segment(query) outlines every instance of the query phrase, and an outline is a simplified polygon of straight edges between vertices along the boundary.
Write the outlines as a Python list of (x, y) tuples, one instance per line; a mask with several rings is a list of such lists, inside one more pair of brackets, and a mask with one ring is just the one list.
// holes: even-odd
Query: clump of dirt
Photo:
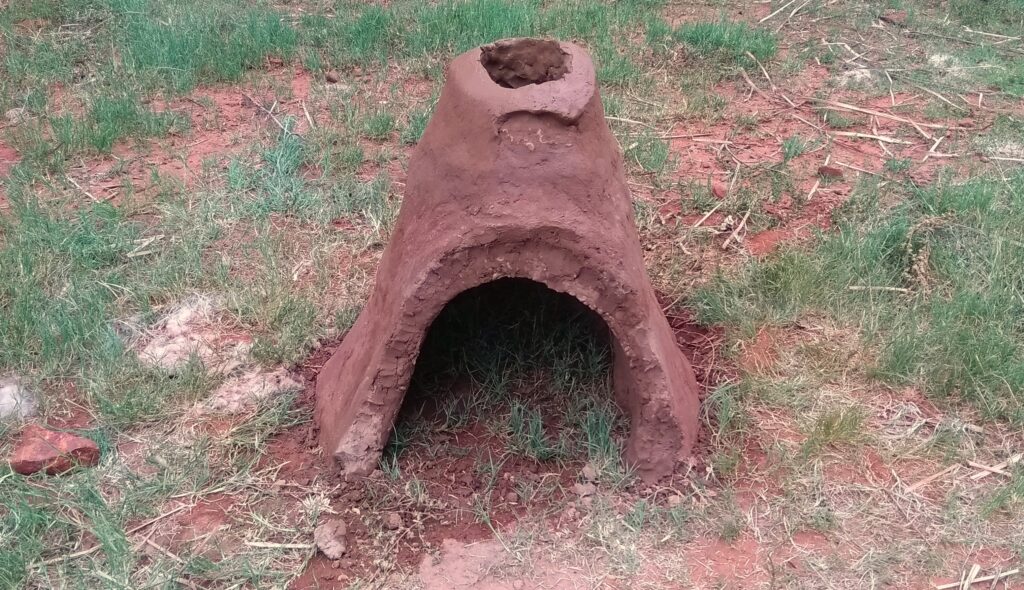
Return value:
[(284, 366), (270, 370), (266, 369), (253, 369), (231, 378), (226, 381), (206, 400), (198, 407), (198, 411), (211, 411), (217, 413), (237, 413), (254, 406), (260, 402), (284, 391), (301, 389), (302, 385)]
[(753, 341), (745, 344), (739, 361), (739, 366), (748, 373), (757, 374), (769, 373), (777, 358), (777, 353), (778, 342), (781, 336), (778, 330), (766, 326), (759, 331)]
[(571, 67), (571, 58), (555, 41), (525, 38), (504, 40), (481, 47), (481, 63), (493, 81), (501, 86), (514, 89), (533, 84), (540, 84), (561, 79)]
[(265, 368), (256, 366), (250, 354), (253, 343), (251, 335), (231, 328), (217, 319), (224, 312), (218, 299), (204, 295), (195, 295), (183, 301), (170, 310), (136, 342), (134, 347), (140, 360), (173, 372), (179, 371), (192, 359), (198, 359), (209, 373), (228, 377), (209, 398), (199, 403), (192, 411), (192, 415), (211, 413), (237, 413), (250, 408), (278, 393), (303, 387), (301, 382), (285, 367)]
[(516, 563), (514, 557), (498, 541), (492, 540), (474, 543), (466, 543), (453, 539), (444, 539), (437, 554), (424, 556), (418, 568), (419, 582), (423, 590), (568, 590), (589, 586), (589, 580), (584, 571), (578, 568), (566, 568), (562, 565), (543, 559), (532, 559), (528, 568)]
[(17, 151), (12, 147), (0, 140), (0, 211), (9, 208), (5, 188), (6, 183), (1, 180), (8, 175), (10, 171), (21, 159)]
[(209, 371), (220, 374), (230, 374), (249, 361), (252, 339), (249, 335), (228, 330), (216, 320), (221, 311), (218, 299), (204, 295), (195, 295), (183, 301), (170, 310), (137, 341), (135, 348), (140, 360), (174, 372), (179, 370), (194, 357), (199, 359)]

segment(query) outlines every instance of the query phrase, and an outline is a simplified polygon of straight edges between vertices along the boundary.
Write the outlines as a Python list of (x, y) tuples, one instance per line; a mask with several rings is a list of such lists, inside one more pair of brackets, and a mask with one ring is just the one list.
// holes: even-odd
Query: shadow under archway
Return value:
[(626, 432), (625, 418), (613, 401), (613, 336), (603, 318), (569, 294), (557, 292), (538, 282), (520, 278), (501, 278), (462, 292), (449, 301), (431, 325), (422, 344), (411, 381), (382, 461), (393, 460), (405, 447), (425, 439), (429, 445), (430, 431), (487, 433), (501, 440), (509, 453), (540, 461), (611, 460), (618, 466), (621, 442)]

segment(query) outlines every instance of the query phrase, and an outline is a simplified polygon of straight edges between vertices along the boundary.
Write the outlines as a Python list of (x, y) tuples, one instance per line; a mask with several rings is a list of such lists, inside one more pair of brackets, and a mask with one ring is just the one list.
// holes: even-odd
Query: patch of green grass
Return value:
[(684, 43), (700, 57), (720, 59), (728, 63), (741, 64), (752, 64), (747, 54), (747, 52), (763, 63), (773, 58), (778, 48), (778, 42), (775, 36), (767, 30), (752, 27), (746, 23), (737, 23), (726, 21), (717, 22), (700, 22), (683, 24), (675, 32), (676, 38)]
[(627, 160), (636, 163), (643, 171), (659, 175), (664, 173), (671, 161), (671, 153), (667, 142), (654, 136), (645, 135), (637, 139), (625, 148), (625, 156)]
[(798, 135), (794, 135), (784, 139), (781, 146), (783, 157), (783, 162), (787, 163), (806, 152), (808, 148), (808, 142)]
[(449, 54), (458, 53), (499, 39), (512, 37), (535, 36), (540, 32), (541, 20), (541, 3), (537, 0), (475, 0), (471, 1), (446, 0), (436, 3), (419, 2), (414, 4), (411, 10), (412, 19), (416, 24), (405, 37), (406, 50), (413, 55)]
[(852, 444), (864, 438), (863, 425), (865, 413), (860, 407), (847, 407), (827, 411), (816, 417), (804, 432), (806, 438), (801, 447), (801, 454), (807, 458), (816, 455), (828, 447)]
[(60, 172), (64, 170), (67, 158), (84, 153), (109, 153), (116, 143), (131, 138), (142, 139), (183, 132), (188, 126), (188, 119), (174, 113), (153, 111), (143, 106), (138, 98), (130, 95), (108, 96), (103, 95), (93, 99), (86, 114), (79, 118), (69, 114), (45, 115), (35, 120), (26, 122), (16, 128), (11, 140), (23, 155), (24, 170), (30, 174), (38, 172)]
[(949, 4), (951, 14), (967, 25), (974, 27), (989, 27), (983, 30), (1009, 35), (1024, 31), (1024, 21), (1020, 18), (1024, 11), (1024, 0), (987, 0), (983, 2), (973, 2), (969, 0), (952, 0)]
[(1010, 481), (1001, 485), (985, 499), (981, 511), (982, 515), (987, 517), (999, 511), (1011, 511), (1015, 514), (1020, 514), (1022, 505), (1024, 505), (1024, 469), (1019, 467), (1014, 469)]
[(414, 144), (418, 143), (433, 113), (433, 104), (429, 107), (420, 109), (416, 109), (409, 113), (407, 124), (400, 134), (401, 141), (405, 144)]
[(113, 36), (119, 45), (124, 66), (137, 75), (145, 86), (159, 86), (178, 93), (190, 90), (198, 84), (238, 80), (246, 70), (262, 65), (267, 57), (274, 56), (287, 59), (294, 55), (298, 42), (298, 32), (284, 21), (281, 14), (265, 6), (236, 2), (153, 2), (146, 0), (109, 0), (117, 22)]
[(507, 427), (507, 434), (511, 453), (526, 456), (542, 462), (560, 458), (565, 455), (565, 444), (564, 440), (553, 441), (546, 432), (543, 420), (539, 409), (529, 409), (518, 401), (513, 401)]
[[(172, 113), (157, 113), (143, 108), (137, 99), (130, 97), (118, 97), (114, 98), (100, 97), (92, 105), (84, 127), (81, 132), (86, 143), (100, 152), (109, 152), (116, 142), (126, 137), (156, 137), (165, 135), (175, 129), (180, 130), (187, 125), (187, 121)], [(54, 129), (59, 138), (63, 135), (59, 125), (55, 124)]]
[(887, 158), (884, 163), (884, 168), (888, 171), (894, 173), (902, 173), (906, 172), (910, 169), (912, 162), (909, 158)]
[(703, 321), (744, 326), (790, 323), (809, 313), (824, 313), (859, 330), (879, 355), (872, 373), (881, 380), (897, 384), (917, 384), (933, 396), (969, 402), (979, 408), (986, 417), (998, 417), (1024, 424), (1024, 333), (1020, 319), (1024, 314), (1024, 245), (1019, 228), (1024, 226), (1024, 172), (1005, 179), (977, 178), (960, 184), (945, 180), (929, 187), (889, 186), (886, 190), (898, 190), (901, 197), (891, 208), (879, 209), (879, 187), (861, 184), (837, 218), (836, 232), (820, 237), (814, 249), (787, 248), (767, 260), (753, 262), (732, 276), (717, 276), (692, 300)]
[(386, 110), (377, 110), (366, 118), (363, 125), (363, 135), (371, 139), (380, 140), (385, 140), (389, 138), (396, 128), (396, 120), (393, 114)]
[(822, 112), (822, 118), (825, 124), (834, 129), (846, 129), (857, 125), (857, 122), (837, 111), (827, 109)]

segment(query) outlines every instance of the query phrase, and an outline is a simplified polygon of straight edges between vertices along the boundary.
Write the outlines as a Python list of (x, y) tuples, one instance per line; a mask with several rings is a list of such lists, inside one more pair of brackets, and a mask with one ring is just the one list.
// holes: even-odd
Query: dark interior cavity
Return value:
[(532, 84), (540, 84), (560, 79), (569, 71), (571, 63), (570, 56), (562, 50), (557, 41), (523, 38), (519, 39), (501, 41), (481, 47), (481, 62), (494, 82), (506, 88), (518, 88)]
[[(396, 423), (392, 444), (404, 434), (431, 424), (447, 432), (501, 421), (517, 412), (540, 421), (551, 441), (568, 436), (575, 426), (570, 422), (601, 411), (618, 423), (620, 416), (612, 400), (612, 335), (603, 319), (575, 298), (528, 279), (502, 278), (465, 291), (450, 301), (429, 328), (416, 363), (414, 374)], [(544, 459), (542, 451), (535, 458)]]

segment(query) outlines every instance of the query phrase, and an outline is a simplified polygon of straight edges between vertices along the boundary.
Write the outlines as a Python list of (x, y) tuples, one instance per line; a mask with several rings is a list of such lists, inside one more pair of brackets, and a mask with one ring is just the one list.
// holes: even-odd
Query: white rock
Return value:
[(337, 560), (344, 556), (347, 551), (347, 528), (343, 520), (339, 519), (329, 519), (317, 526), (314, 531), (314, 541), (317, 547), (323, 552), (325, 556), (332, 560)]
[(10, 125), (16, 125), (24, 121), (26, 117), (26, 112), (24, 107), (17, 107), (7, 110), (5, 113), (5, 117)]
[(23, 383), (18, 377), (0, 378), (0, 420), (13, 419), (22, 420), (35, 414), (38, 408), (38, 402), (35, 396)]
[(222, 384), (203, 405), (203, 409), (218, 413), (236, 413), (252, 407), (276, 394), (289, 390), (302, 388), (302, 383), (284, 368), (280, 367), (273, 370), (257, 369), (229, 379)]
[(838, 76), (838, 86), (843, 87), (854, 86), (870, 82), (873, 76), (871, 70), (866, 68), (860, 68), (852, 70), (846, 71)]
[(249, 362), (252, 340), (249, 335), (232, 333), (216, 322), (219, 305), (213, 298), (201, 294), (186, 299), (157, 322), (140, 341), (136, 349), (141, 361), (172, 371), (180, 370), (194, 355), (200, 359), (209, 372), (224, 375), (230, 374)]

